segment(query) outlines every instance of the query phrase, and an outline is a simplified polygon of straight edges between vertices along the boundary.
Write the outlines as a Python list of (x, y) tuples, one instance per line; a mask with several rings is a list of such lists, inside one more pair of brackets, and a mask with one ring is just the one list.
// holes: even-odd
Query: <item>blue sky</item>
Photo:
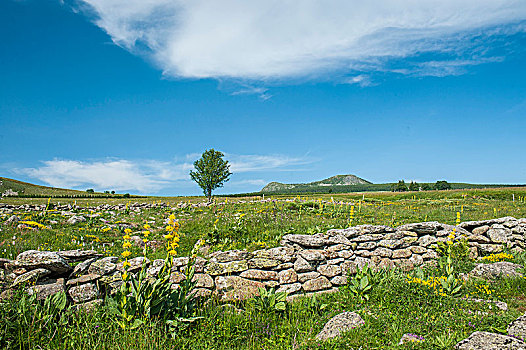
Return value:
[(200, 190), (187, 175), (200, 153), (211, 147), (223, 151), (232, 165), (233, 177), (218, 193), (255, 192), (268, 182), (308, 182), (339, 174), (355, 174), (375, 183), (392, 182), (401, 179), (433, 182), (441, 178), (453, 182), (496, 183), (526, 183), (526, 2), (513, 0), (371, 1), (366, 3), (355, 1), (279, 1), (88, 0), (70, 1), (48, 0), (0, 1), (0, 175), (51, 186), (164, 195), (200, 194)]

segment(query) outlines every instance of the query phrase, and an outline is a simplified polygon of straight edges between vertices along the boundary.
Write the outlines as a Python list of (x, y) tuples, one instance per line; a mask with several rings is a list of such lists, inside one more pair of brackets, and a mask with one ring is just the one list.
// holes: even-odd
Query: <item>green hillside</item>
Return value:
[(366, 186), (372, 185), (372, 183), (349, 173), (348, 175), (338, 175), (322, 180), (304, 184), (285, 184), (277, 182), (272, 182), (266, 185), (260, 192), (266, 193), (273, 192), (271, 193), (283, 192), (287, 193), (299, 191), (300, 192), (319, 192), (319, 190), (328, 191), (329, 188), (342, 187)]
[(12, 195), (27, 196), (51, 196), (74, 195), (83, 195), (87, 192), (82, 191), (67, 189), (57, 188), (37, 185), (8, 178), (0, 177), (0, 194), (7, 195), (10, 191)]

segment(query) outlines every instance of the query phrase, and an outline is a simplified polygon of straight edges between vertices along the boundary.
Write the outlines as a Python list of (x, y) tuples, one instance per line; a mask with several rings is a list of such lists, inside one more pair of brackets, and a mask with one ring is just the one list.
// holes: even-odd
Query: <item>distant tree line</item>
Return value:
[(399, 180), (398, 183), (392, 185), (391, 191), (395, 192), (416, 191), (440, 190), (448, 190), (452, 189), (451, 184), (444, 180), (439, 180), (434, 184), (424, 183), (420, 184), (412, 180), (408, 186), (404, 180)]

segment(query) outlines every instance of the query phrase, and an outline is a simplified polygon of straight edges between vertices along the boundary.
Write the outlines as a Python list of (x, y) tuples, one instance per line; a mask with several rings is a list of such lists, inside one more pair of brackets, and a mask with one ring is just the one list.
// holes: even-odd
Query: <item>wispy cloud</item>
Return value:
[[(30, 168), (15, 168), (14, 172), (43, 182), (54, 187), (80, 189), (93, 188), (100, 191), (105, 190), (127, 191), (142, 193), (157, 193), (163, 189), (183, 186), (187, 188), (191, 181), (188, 173), (193, 167), (192, 160), (199, 158), (200, 154), (190, 154), (180, 158), (187, 160), (181, 161), (138, 160), (109, 159), (91, 161), (67, 160), (58, 159), (43, 161), (41, 166)], [(298, 166), (310, 162), (306, 158), (292, 157), (281, 155), (244, 155), (228, 154), (226, 158), (231, 164), (231, 171), (236, 174), (253, 173), (268, 170), (294, 169)], [(262, 180), (242, 177), (236, 181), (234, 185), (247, 185), (260, 186), (266, 183)]]
[[(70, 0), (75, 2), (80, 10), (92, 18), (97, 25), (109, 34), (115, 43), (135, 53), (151, 57), (167, 76), (189, 78), (228, 78), (265, 81), (301, 78), (344, 76), (359, 65), (370, 71), (382, 70), (393, 60), (429, 53), (439, 53), (445, 55), (441, 61), (431, 58), (424, 65), (434, 65), (429, 69), (420, 69), (420, 74), (443, 75), (462, 72), (457, 68), (485, 62), (479, 57), (488, 57), (489, 52), (481, 52), (496, 38), (505, 38), (517, 32), (524, 32), (523, 22), (526, 18), (526, 0), (372, 0), (368, 1), (348, 0), (325, 1), (321, 0), (290, 1), (270, 0), (261, 1), (229, 0), (222, 1), (204, 0)], [(414, 74), (414, 70), (401, 68), (397, 72)], [(448, 61), (457, 62), (448, 68)]]

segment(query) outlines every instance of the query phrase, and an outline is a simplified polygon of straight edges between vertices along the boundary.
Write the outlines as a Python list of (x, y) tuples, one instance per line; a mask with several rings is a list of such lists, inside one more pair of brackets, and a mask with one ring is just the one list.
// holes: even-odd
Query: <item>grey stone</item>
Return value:
[(387, 257), (391, 257), (392, 255), (392, 250), (388, 249), (389, 248), (385, 248), (381, 247), (383, 248), (377, 248), (373, 253), (374, 256)]
[(306, 272), (313, 271), (314, 269), (310, 263), (306, 260), (300, 256), (300, 257), (297, 258), (294, 264), (294, 269), (295, 271), (300, 273), (302, 272)]
[(101, 276), (102, 275), (94, 274), (86, 274), (88, 275), (83, 275), (78, 278), (68, 280), (66, 283), (66, 285), (70, 286), (71, 285), (76, 285), (83, 284), (89, 282), (98, 280)]
[(341, 271), (342, 274), (345, 275), (350, 274), (354, 274), (356, 273), (358, 268), (356, 263), (351, 261), (346, 261), (340, 265)]
[(265, 269), (277, 267), (282, 262), (279, 260), (268, 258), (254, 258), (248, 261), (248, 267), (255, 269)]
[(95, 299), (99, 296), (99, 291), (97, 287), (93, 282), (84, 284), (72, 287), (69, 289), (68, 293), (72, 299), (75, 303), (79, 303), (89, 301)]
[(35, 285), (27, 289), (28, 294), (31, 295), (36, 294), (37, 300), (43, 300), (50, 296), (60, 292), (66, 292), (63, 278), (55, 280), (50, 280), (42, 283), (38, 283)]
[(196, 281), (196, 288), (205, 288), (210, 289), (214, 288), (214, 281), (212, 277), (210, 275), (206, 274), (195, 274), (192, 281)]
[(501, 244), (502, 243), (508, 243), (512, 235), (511, 231), (510, 229), (498, 224), (494, 224), (487, 232), (487, 236), (490, 238), (493, 243)]
[(29, 250), (22, 253), (17, 256), (15, 263), (16, 266), (25, 268), (29, 270), (39, 268), (43, 268), (59, 274), (67, 272), (71, 270), (70, 265), (64, 259), (54, 252), (46, 251)]
[(241, 277), (250, 279), (261, 280), (279, 280), (278, 273), (274, 271), (262, 270), (252, 269), (248, 269), (250, 270), (243, 271), (240, 275)]
[(333, 286), (332, 285), (328, 279), (324, 276), (320, 276), (320, 277), (306, 281), (303, 285), (303, 289), (307, 292), (313, 291), (317, 291), (331, 288)]
[(402, 243), (402, 241), (394, 239), (385, 239), (378, 242), (378, 246), (393, 249), (399, 247)]
[(482, 225), (484, 226), (477, 227), (471, 230), (474, 235), (483, 235), (488, 231), (490, 227), (487, 225)]
[(278, 275), (280, 284), (287, 284), (294, 283), (298, 281), (298, 275), (294, 269), (290, 269), (286, 270), (280, 271)]
[(365, 323), (361, 317), (357, 313), (353, 312), (344, 312), (335, 316), (328, 321), (324, 326), (321, 332), (316, 335), (317, 340), (325, 341), (325, 340), (341, 336), (343, 333), (361, 326)]
[(343, 285), (347, 284), (347, 276), (335, 276), (329, 281), (334, 285)]
[(436, 243), (437, 241), (436, 237), (430, 236), (431, 235), (427, 235), (420, 237), (417, 241), (419, 245), (423, 247), (427, 247), (432, 244)]
[(321, 261), (325, 260), (325, 258), (321, 250), (303, 250), (299, 252), (299, 255), (309, 262), (314, 261)]
[(84, 273), (88, 271), (89, 266), (95, 261), (98, 259), (96, 258), (91, 258), (76, 265), (73, 270), (69, 277), (71, 278), (73, 277), (77, 277)]
[(467, 338), (461, 341), (455, 345), (455, 349), (460, 350), (526, 350), (526, 343), (515, 338), (503, 335), (478, 331), (473, 333)]
[(246, 260), (250, 258), (251, 258), (251, 254), (245, 250), (229, 250), (231, 251), (221, 252), (215, 252), (211, 254), (210, 255), (210, 261), (213, 262), (220, 263), (224, 263), (234, 261)]
[(107, 257), (96, 261), (92, 263), (91, 264), (88, 269), (88, 273), (93, 274), (101, 275), (101, 276), (110, 274), (115, 271), (116, 271), (116, 267), (117, 267), (115, 263), (118, 259), (115, 257)]
[(296, 244), (305, 247), (321, 247), (326, 244), (326, 240), (320, 237), (309, 235), (302, 235), (288, 234), (282, 237), (280, 244), (283, 245), (292, 245)]
[(156, 277), (158, 276), (164, 266), (164, 259), (155, 259), (150, 265), (146, 272), (149, 276)]
[(407, 249), (404, 249), (394, 250), (392, 256), (393, 259), (406, 258), (410, 257), (412, 254), (411, 250), (406, 248)]
[(520, 265), (509, 262), (498, 262), (490, 264), (485, 264), (481, 263), (476, 265), (474, 269), (469, 273), (472, 275), (477, 276), (485, 278), (496, 278), (500, 276), (505, 277), (521, 277), (524, 275), (519, 271), (524, 268)]
[(313, 271), (311, 272), (301, 273), (297, 275), (298, 279), (298, 281), (302, 283), (316, 278), (320, 276), (321, 275), (319, 272)]
[(508, 335), (522, 339), (524, 341), (526, 338), (526, 314), (525, 314), (513, 321), (508, 325), (507, 330)]
[(72, 225), (76, 224), (80, 222), (85, 222), (86, 220), (86, 218), (82, 216), (78, 216), (74, 215), (75, 216), (70, 217), (67, 221), (68, 224)]
[(207, 264), (205, 268), (205, 272), (213, 276), (219, 275), (232, 274), (230, 273), (240, 272), (248, 269), (248, 263), (245, 259), (241, 261), (234, 261), (226, 263), (211, 263)]
[(340, 274), (341, 272), (341, 270), (340, 266), (334, 265), (320, 265), (317, 269), (318, 272), (327, 277), (333, 277)]
[(93, 250), (84, 250), (76, 249), (78, 250), (58, 251), (55, 253), (57, 254), (63, 258), (68, 262), (72, 262), (83, 261), (93, 258), (101, 257), (102, 255), (103, 254), (98, 254), (97, 251)]
[(405, 333), (400, 340), (398, 344), (398, 345), (402, 345), (408, 343), (419, 343), (424, 341), (424, 337), (414, 334), (409, 333)]
[(356, 249), (363, 250), (371, 250), (377, 247), (377, 243), (375, 242), (369, 242), (365, 241), (367, 242), (362, 242), (358, 244)]
[[(144, 265), (146, 269), (149, 266), (150, 262), (149, 258), (143, 257), (134, 257), (136, 258), (129, 259), (128, 262), (131, 265), (127, 268), (128, 273), (134, 273), (140, 271)], [(121, 262), (116, 265), (116, 269), (121, 272), (124, 272), (124, 262)]]
[(15, 287), (21, 284), (33, 282), (35, 282), (43, 277), (47, 276), (51, 274), (51, 271), (48, 270), (43, 268), (38, 268), (33, 270), (32, 270), (20, 275), (14, 279), (13, 284), (12, 282), (12, 287)]
[(299, 283), (293, 283), (291, 284), (281, 284), (279, 288), (275, 291), (278, 292), (284, 292), (288, 294), (292, 294), (297, 292), (301, 290), (302, 289), (302, 285)]
[(216, 289), (222, 300), (243, 300), (254, 296), (259, 293), (258, 288), (263, 288), (266, 286), (261, 282), (245, 279), (241, 277), (237, 276), (218, 276), (215, 280)]

